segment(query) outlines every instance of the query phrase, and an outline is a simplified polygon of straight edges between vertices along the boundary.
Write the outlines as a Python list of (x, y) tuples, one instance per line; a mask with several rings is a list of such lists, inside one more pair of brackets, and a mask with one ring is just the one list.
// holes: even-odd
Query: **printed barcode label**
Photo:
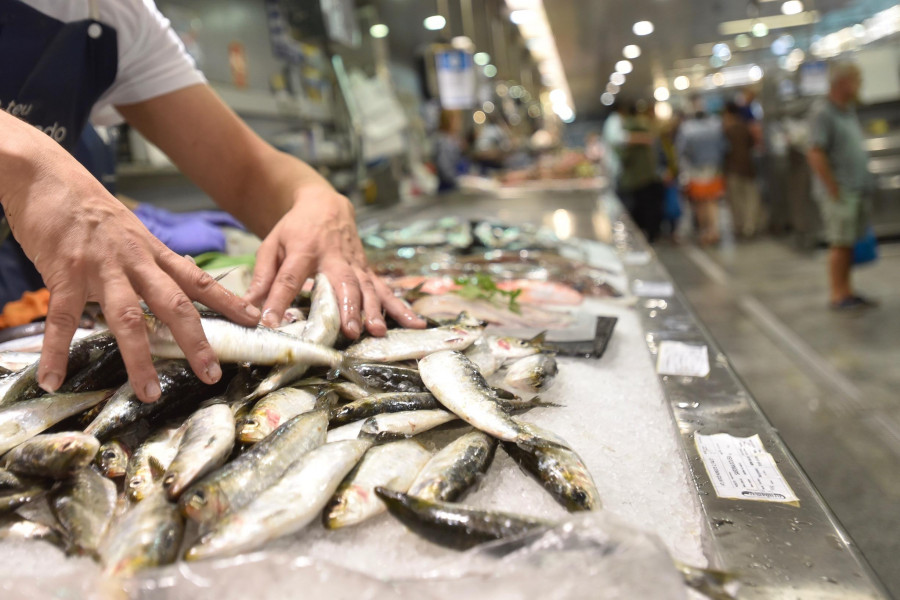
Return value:
[(657, 361), (657, 373), (664, 375), (699, 377), (705, 377), (709, 375), (710, 369), (707, 346), (686, 344), (682, 342), (665, 340), (659, 343)]
[(724, 433), (710, 435), (694, 434), (695, 444), (718, 497), (722, 498), (791, 503), (798, 503), (798, 499), (778, 468), (772, 455), (766, 451), (758, 435), (746, 438), (736, 437)]

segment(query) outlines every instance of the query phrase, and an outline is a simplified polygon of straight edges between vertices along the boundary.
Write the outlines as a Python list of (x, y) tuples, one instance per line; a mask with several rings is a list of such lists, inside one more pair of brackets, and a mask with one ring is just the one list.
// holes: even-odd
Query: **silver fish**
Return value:
[(374, 495), (374, 487), (379, 486), (402, 492), (406, 492), (418, 473), (431, 457), (431, 453), (414, 440), (401, 440), (369, 449), (357, 468), (343, 481), (323, 513), (323, 521), (326, 528), (335, 529), (360, 523), (385, 511), (387, 507)]
[(495, 439), (480, 431), (473, 431), (460, 437), (435, 454), (420, 472), (408, 490), (409, 494), (426, 500), (454, 502), (462, 498), (465, 494), (487, 470), (493, 459), (497, 444)]
[(446, 326), (422, 330), (402, 329), (389, 330), (384, 337), (368, 337), (354, 344), (345, 350), (345, 354), (348, 358), (359, 361), (393, 362), (412, 359), (419, 359), (441, 350), (464, 350), (474, 343), (482, 335), (483, 327)]
[(63, 546), (63, 541), (60, 536), (59, 532), (47, 525), (13, 514), (0, 518), (0, 541), (7, 540), (42, 540), (58, 546)]
[(135, 505), (122, 516), (110, 529), (109, 534), (101, 547), (100, 554), (107, 576), (128, 576), (141, 569), (169, 564), (175, 560), (184, 532), (184, 522), (175, 505), (168, 502), (163, 491), (159, 489), (143, 501)]
[(105, 535), (114, 515), (117, 499), (116, 487), (113, 482), (90, 468), (86, 468), (77, 472), (70, 478), (63, 482), (51, 493), (50, 504), (54, 514), (66, 533), (72, 546), (85, 553), (96, 554), (102, 539)]
[(165, 473), (177, 454), (179, 445), (185, 431), (184, 427), (168, 427), (160, 430), (141, 444), (131, 457), (126, 470), (125, 481), (126, 493), (131, 500), (137, 502), (141, 501), (163, 487), (161, 482)]
[(101, 445), (94, 462), (104, 476), (110, 478), (117, 478), (125, 475), (129, 459), (131, 455), (130, 449), (121, 441), (115, 439)]
[(430, 355), (419, 361), (419, 371), (426, 386), (444, 406), (459, 417), (475, 427), (501, 440), (523, 443), (534, 443), (536, 437), (512, 417), (506, 414), (498, 402), (497, 393), (489, 387), (484, 378), (466, 356), (459, 352), (451, 351), (442, 351)]
[(235, 440), (235, 422), (230, 408), (224, 404), (217, 404), (200, 409), (188, 418), (184, 425), (184, 432), (178, 445), (177, 452), (161, 480), (170, 500), (176, 500), (188, 485), (223, 464), (232, 450)]
[(290, 388), (283, 388), (268, 394), (260, 399), (243, 419), (237, 423), (238, 439), (244, 443), (255, 443), (260, 441), (285, 422), (299, 414), (315, 410), (319, 405), (317, 396), (305, 390)]
[(542, 334), (528, 341), (508, 336), (485, 336), (466, 351), (466, 355), (480, 371), (484, 377), (488, 377), (498, 371), (506, 362), (520, 359), (540, 352), (544, 336)]
[(262, 493), (242, 509), (223, 518), (208, 535), (204, 536), (198, 544), (189, 549), (185, 557), (187, 561), (227, 555), (254, 549), (268, 541), (299, 531), (316, 518), (346, 475), (351, 471), (372, 443), (364, 440), (352, 440), (326, 444), (306, 454), (283, 474), (280, 480)]
[(50, 484), (42, 480), (22, 476), (0, 468), (0, 514), (9, 513), (43, 495), (47, 490)]
[(344, 425), (357, 420), (364, 419), (380, 414), (410, 411), (440, 409), (441, 405), (431, 393), (385, 393), (373, 394), (363, 399), (354, 401), (331, 409), (329, 423), (332, 427)]
[(29, 475), (54, 479), (62, 479), (85, 467), (91, 463), (99, 450), (100, 444), (95, 437), (78, 432), (63, 432), (59, 433), (37, 435), (9, 451), (3, 458), (3, 466), (13, 472)]
[[(304, 341), (276, 330), (263, 327), (248, 328), (221, 319), (201, 318), (201, 326), (210, 345), (220, 361), (228, 363), (241, 363), (246, 362), (259, 365), (271, 365), (287, 363), (299, 363), (336, 368), (343, 362), (341, 353), (329, 347)], [(184, 358), (184, 354), (167, 325), (152, 315), (145, 315), (151, 349), (154, 355), (164, 358)]]
[(34, 364), (40, 359), (40, 352), (29, 352), (3, 351), (0, 354), (0, 366), (13, 372), (19, 371)]
[(510, 366), (503, 379), (503, 387), (528, 396), (537, 394), (551, 386), (558, 372), (557, 362), (553, 356), (548, 354), (536, 354), (518, 360)]
[(0, 455), (41, 432), (67, 418), (78, 414), (100, 403), (110, 395), (110, 390), (75, 394), (56, 394), (43, 396), (30, 400), (17, 402), (0, 410)]
[(337, 441), (350, 440), (358, 438), (361, 430), (367, 419), (364, 419), (338, 427), (328, 430), (326, 438), (326, 443), (331, 443)]
[(244, 506), (279, 479), (290, 466), (308, 452), (324, 444), (327, 425), (327, 412), (323, 410), (298, 415), (280, 427), (269, 436), (221, 468), (209, 474), (186, 490), (180, 500), (180, 508), (187, 517), (205, 526)]
[(389, 413), (377, 415), (366, 420), (360, 431), (360, 438), (371, 437), (379, 441), (411, 437), (457, 419), (456, 415), (444, 410), (416, 410), (394, 413)]

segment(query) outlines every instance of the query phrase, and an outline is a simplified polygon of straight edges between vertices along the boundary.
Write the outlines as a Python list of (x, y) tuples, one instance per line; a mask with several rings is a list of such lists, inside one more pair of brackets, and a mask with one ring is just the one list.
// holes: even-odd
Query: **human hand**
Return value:
[(279, 221), (265, 239), (257, 254), (257, 262), (247, 299), (257, 306), (263, 306), (263, 325), (277, 327), (285, 310), (296, 296), (306, 279), (320, 272), (326, 275), (334, 288), (341, 309), (342, 331), (349, 338), (356, 339), (362, 331), (363, 314), (366, 328), (372, 335), (383, 336), (387, 330), (381, 308), (406, 327), (421, 328), (426, 324), (407, 304), (395, 296), (385, 283), (370, 270), (356, 229), (355, 212), (351, 203), (328, 185), (316, 183), (301, 190), (294, 205)]
[(151, 358), (143, 312), (139, 302), (141, 297), (155, 314), (169, 326), (199, 379), (211, 384), (221, 379), (221, 369), (201, 327), (199, 315), (190, 300), (198, 300), (237, 322), (251, 326), (258, 321), (259, 311), (246, 301), (229, 293), (190, 261), (171, 252), (142, 225), (139, 220), (57, 144), (33, 128), (25, 126), (37, 135), (15, 131), (29, 149), (21, 160), (7, 160), (6, 169), (0, 168), (0, 179), (10, 176), (14, 161), (19, 163), (17, 173), (3, 183), (2, 202), (14, 236), (41, 274), (51, 294), (38, 376), (39, 385), (49, 393), (58, 389), (65, 379), (69, 346), (87, 300), (99, 302), (109, 326), (117, 338), (130, 381), (139, 399), (148, 403), (160, 398), (160, 386)]

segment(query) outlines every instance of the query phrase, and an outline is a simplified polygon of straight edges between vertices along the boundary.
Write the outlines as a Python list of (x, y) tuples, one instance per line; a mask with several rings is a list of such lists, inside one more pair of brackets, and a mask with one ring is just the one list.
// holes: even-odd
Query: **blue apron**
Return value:
[[(0, 109), (20, 118), (38, 128), (71, 152), (75, 152), (93, 106), (103, 93), (112, 85), (117, 73), (118, 63), (116, 30), (92, 18), (67, 24), (52, 18), (18, 0), (0, 0)], [(0, 246), (0, 308), (8, 301), (19, 299), (24, 292), (42, 287), (42, 280), (15, 240), (10, 235)], [(92, 13), (96, 13), (95, 3), (91, 1)], [(79, 0), (60, 0), (70, 2)]]

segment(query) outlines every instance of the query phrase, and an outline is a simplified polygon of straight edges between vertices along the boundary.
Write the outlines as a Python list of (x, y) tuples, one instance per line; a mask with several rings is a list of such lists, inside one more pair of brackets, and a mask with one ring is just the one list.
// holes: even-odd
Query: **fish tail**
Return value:
[(365, 380), (357, 371), (354, 367), (365, 363), (365, 360), (343, 356), (340, 366), (339, 366), (328, 374), (328, 379), (331, 380), (341, 377), (363, 388), (368, 390), (369, 387)]
[(565, 407), (565, 405), (558, 403), (546, 401), (539, 397), (540, 396), (535, 396), (529, 403), (529, 407)]

